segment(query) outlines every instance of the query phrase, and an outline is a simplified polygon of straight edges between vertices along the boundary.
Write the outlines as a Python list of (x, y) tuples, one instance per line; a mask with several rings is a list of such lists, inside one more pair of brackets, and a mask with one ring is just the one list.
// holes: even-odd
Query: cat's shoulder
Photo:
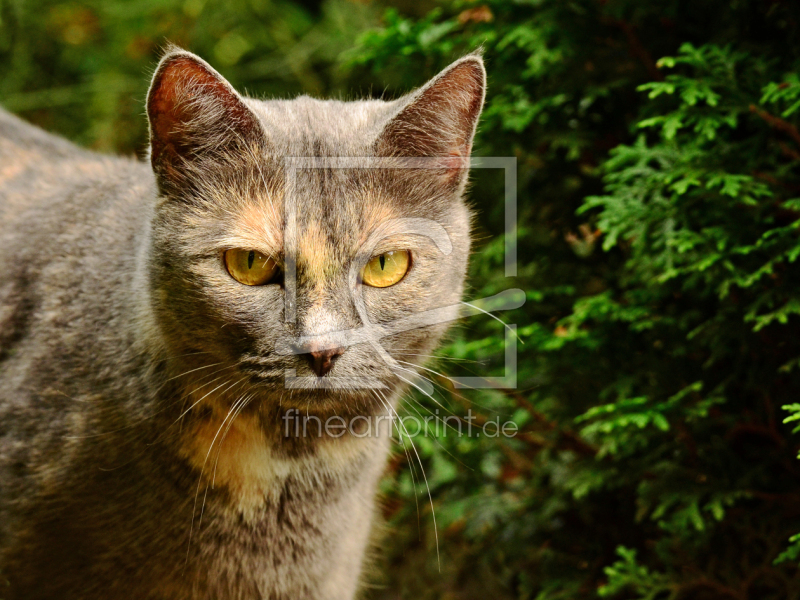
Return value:
[[(32, 199), (38, 195), (36, 188), (42, 185), (56, 186), (65, 190), (76, 186), (83, 187), (98, 185), (105, 187), (115, 184), (128, 185), (130, 181), (148, 182), (153, 178), (147, 163), (132, 157), (125, 157), (104, 154), (85, 149), (64, 138), (47, 132), (0, 108), (0, 198), (5, 198), (5, 202), (0, 202), (0, 206), (10, 203), (9, 196), (16, 191)], [(46, 195), (52, 195), (52, 186)]]
[(0, 108), (0, 156), (13, 159), (15, 154), (34, 153), (43, 155), (51, 159), (68, 158), (91, 154), (65, 139), (49, 133)]
[(143, 218), (156, 195), (154, 178), (148, 163), (137, 159), (103, 154), (84, 149), (65, 139), (47, 132), (5, 111), (0, 108), (0, 260), (4, 248), (18, 248), (20, 235), (30, 239), (48, 239), (64, 231), (81, 231), (91, 228), (102, 213), (117, 214), (118, 218), (105, 227), (110, 230), (123, 227), (126, 223)]

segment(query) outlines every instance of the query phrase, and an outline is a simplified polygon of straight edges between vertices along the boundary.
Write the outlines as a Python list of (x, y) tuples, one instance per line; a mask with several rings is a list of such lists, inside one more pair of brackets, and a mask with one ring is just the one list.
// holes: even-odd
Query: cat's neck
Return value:
[[(323, 481), (348, 485), (365, 475), (372, 479), (381, 468), (386, 456), (391, 434), (391, 421), (387, 416), (379, 415), (368, 417), (372, 429), (368, 435), (355, 435), (348, 429), (337, 428), (333, 437), (320, 430), (328, 424), (314, 417), (309, 428), (305, 415), (288, 413), (290, 418), (298, 417), (298, 421), (270, 418), (271, 424), (266, 431), (264, 413), (253, 411), (235, 416), (229, 411), (211, 409), (192, 419), (180, 432), (178, 439), (178, 454), (197, 474), (199, 488), (224, 489), (229, 508), (248, 520), (257, 519), (265, 508), (278, 502), (288, 480)], [(336, 427), (345, 420), (336, 419)]]

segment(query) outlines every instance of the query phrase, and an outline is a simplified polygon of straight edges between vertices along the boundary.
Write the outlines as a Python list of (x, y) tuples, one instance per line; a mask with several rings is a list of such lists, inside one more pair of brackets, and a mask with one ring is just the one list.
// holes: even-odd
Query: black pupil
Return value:
[(251, 250), (249, 253), (248, 258), (248, 268), (251, 269), (253, 265), (255, 257), (255, 252)]
[(381, 254), (383, 255), (380, 255), (379, 260), (381, 268), (381, 270), (384, 270), (385, 266), (385, 255)]

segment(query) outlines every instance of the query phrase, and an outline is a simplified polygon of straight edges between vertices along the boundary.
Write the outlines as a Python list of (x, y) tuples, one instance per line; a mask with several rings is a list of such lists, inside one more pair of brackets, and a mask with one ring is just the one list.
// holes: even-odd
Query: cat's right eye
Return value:
[(245, 285), (252, 286), (266, 285), (276, 278), (279, 268), (275, 260), (255, 250), (239, 249), (229, 249), (224, 254), (224, 260), (227, 271), (236, 281)]
[(399, 250), (382, 253), (371, 258), (362, 270), (361, 275), (362, 282), (370, 287), (384, 288), (392, 286), (398, 283), (404, 278), (410, 267), (411, 263), (411, 256), (408, 250)]

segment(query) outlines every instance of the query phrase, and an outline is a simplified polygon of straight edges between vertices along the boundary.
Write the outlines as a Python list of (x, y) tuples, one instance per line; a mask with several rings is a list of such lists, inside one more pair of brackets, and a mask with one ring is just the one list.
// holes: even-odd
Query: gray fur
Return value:
[[(396, 235), (390, 243), (412, 251), (413, 267), (404, 280), (389, 289), (363, 288), (363, 299), (372, 323), (386, 322), (460, 301), (469, 249), (469, 213), (462, 199), (466, 173), (451, 161), (467, 157), (483, 98), (484, 71), (479, 56), (462, 58), (422, 89), (397, 101), (333, 102), (307, 98), (265, 102), (241, 98), (214, 70), (191, 54), (171, 48), (158, 67), (147, 105), (151, 122), (151, 164), (89, 153), (0, 111), (0, 598), (8, 600), (352, 598), (356, 592), (375, 505), (375, 491), (388, 449), (388, 435), (334, 439), (285, 435), (282, 416), (292, 406), (312, 416), (384, 415), (395, 408), (406, 383), (366, 344), (349, 345), (330, 373), (334, 377), (368, 376), (384, 385), (384, 390), (284, 389), (284, 373), (291, 368), (302, 378), (314, 375), (303, 355), (275, 352), (280, 341), (306, 339), (324, 344), (334, 332), (361, 326), (346, 276), (370, 232), (394, 216), (433, 219), (447, 230), (454, 250), (445, 256), (424, 235)], [(292, 195), (298, 205), (297, 320), (286, 323), (281, 285), (243, 286), (227, 275), (221, 257), (225, 249), (252, 246), (283, 261), (285, 157), (441, 156), (442, 167), (434, 170), (317, 169), (300, 171)], [(434, 350), (446, 324), (408, 330), (380, 341), (391, 356), (415, 359)]]

